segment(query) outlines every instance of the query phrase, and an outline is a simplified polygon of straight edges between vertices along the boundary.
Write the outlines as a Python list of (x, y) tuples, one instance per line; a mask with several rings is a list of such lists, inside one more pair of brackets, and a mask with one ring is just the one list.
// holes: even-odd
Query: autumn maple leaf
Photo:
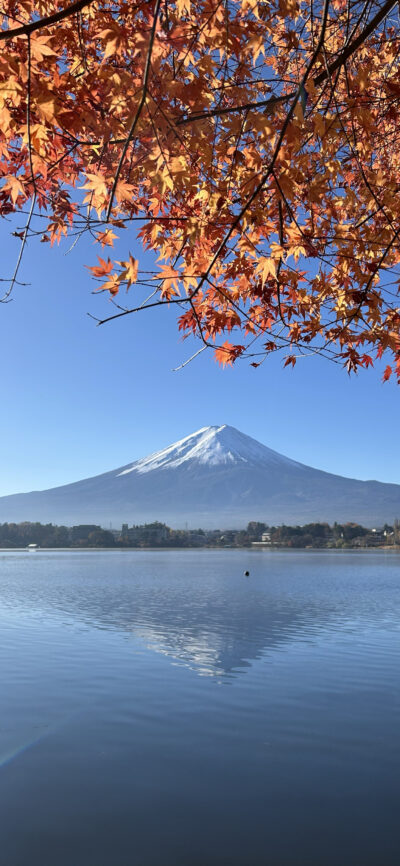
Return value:
[(234, 356), (234, 346), (226, 340), (222, 345), (216, 348), (214, 353), (216, 361), (223, 367), (228, 366), (233, 364)]
[(121, 274), (121, 279), (127, 282), (127, 288), (128, 288), (137, 281), (138, 271), (138, 260), (134, 258), (129, 253), (129, 260), (120, 262), (119, 263), (123, 270)]
[(9, 191), (13, 204), (15, 204), (17, 200), (19, 195), (25, 194), (25, 190), (23, 185), (19, 177), (18, 177), (8, 175), (4, 178), (5, 182), (1, 188), (2, 191)]
[(99, 172), (87, 172), (86, 174), (87, 182), (80, 188), (90, 190), (98, 196), (100, 195), (107, 196), (107, 192), (108, 193), (105, 176)]
[(108, 258), (107, 262), (99, 256), (97, 256), (100, 265), (94, 266), (86, 266), (87, 269), (91, 271), (92, 275), (97, 278), (101, 278), (108, 274), (112, 271), (113, 266), (113, 262), (110, 261), (110, 258)]
[(160, 268), (160, 272), (155, 279), (162, 279), (161, 294), (161, 298), (166, 299), (180, 294), (178, 280), (180, 276), (180, 272), (168, 265), (162, 265)]
[(111, 229), (107, 229), (104, 231), (98, 232), (96, 236), (97, 242), (99, 242), (103, 248), (105, 246), (113, 246), (113, 241), (117, 236)]
[(42, 88), (36, 99), (36, 107), (42, 121), (46, 121), (50, 124), (54, 123), (57, 112), (58, 114), (59, 108), (57, 98), (55, 94), (50, 90)]
[(392, 367), (389, 365), (387, 365), (383, 374), (382, 380), (384, 382), (389, 380), (392, 374)]
[(105, 283), (101, 285), (97, 291), (107, 291), (113, 296), (119, 293), (120, 285), (120, 276), (115, 272), (110, 275), (108, 279)]
[(30, 39), (30, 48), (34, 59), (39, 62), (43, 60), (44, 57), (57, 56), (56, 52), (49, 46), (50, 36), (38, 36), (36, 35)]
[(272, 258), (268, 257), (263, 257), (260, 261), (256, 268), (256, 273), (260, 275), (263, 283), (270, 277), (276, 277), (276, 264)]

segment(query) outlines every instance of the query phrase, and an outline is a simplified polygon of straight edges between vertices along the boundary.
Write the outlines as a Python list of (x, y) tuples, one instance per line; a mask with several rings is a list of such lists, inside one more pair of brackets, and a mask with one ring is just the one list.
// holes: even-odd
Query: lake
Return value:
[(1, 861), (6, 866), (390, 866), (400, 863), (400, 554), (393, 552), (284, 552), (236, 550), (139, 551), (76, 551), (0, 552), (0, 675), (1, 679), (0, 766)]

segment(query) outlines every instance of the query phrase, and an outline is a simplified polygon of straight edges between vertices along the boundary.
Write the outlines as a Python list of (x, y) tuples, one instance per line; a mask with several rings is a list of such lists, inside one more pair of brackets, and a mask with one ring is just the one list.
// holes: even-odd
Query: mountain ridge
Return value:
[(400, 512), (400, 485), (347, 478), (307, 466), (281, 454), (229, 425), (215, 425), (202, 428), (162, 449), (125, 465), (96, 476), (45, 490), (0, 497), (0, 522), (21, 522), (25, 520), (70, 524), (85, 523), (113, 524), (150, 522), (157, 519), (177, 527), (188, 523), (206, 528), (244, 527), (251, 520), (261, 520), (272, 525), (284, 522), (302, 524), (315, 520), (344, 522), (350, 520), (370, 525), (393, 521)]

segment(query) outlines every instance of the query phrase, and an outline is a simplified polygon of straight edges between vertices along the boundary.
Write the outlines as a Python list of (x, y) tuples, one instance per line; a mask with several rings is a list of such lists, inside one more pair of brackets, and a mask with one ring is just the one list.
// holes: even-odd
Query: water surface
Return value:
[(196, 551), (153, 551), (0, 553), (0, 675), (1, 681), (0, 764), (1, 862), (6, 866), (322, 866), (398, 866), (400, 859), (399, 806), (400, 784), (400, 696), (400, 555), (382, 552), (344, 552)]

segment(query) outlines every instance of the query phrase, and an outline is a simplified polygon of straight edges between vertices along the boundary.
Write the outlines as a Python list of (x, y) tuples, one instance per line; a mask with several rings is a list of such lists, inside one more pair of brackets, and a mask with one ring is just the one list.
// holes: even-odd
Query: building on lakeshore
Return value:
[(252, 542), (252, 546), (263, 547), (267, 547), (272, 545), (271, 537), (271, 533), (268, 531), (266, 531), (262, 533), (261, 540), (259, 541), (254, 541)]

